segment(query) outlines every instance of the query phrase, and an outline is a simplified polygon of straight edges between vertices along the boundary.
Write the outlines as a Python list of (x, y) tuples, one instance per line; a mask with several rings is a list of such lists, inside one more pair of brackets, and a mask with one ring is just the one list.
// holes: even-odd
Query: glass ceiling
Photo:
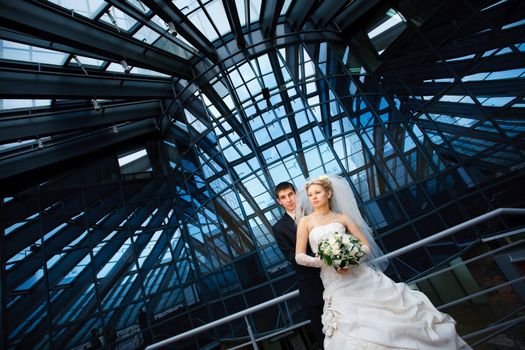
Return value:
[[(5, 258), (7, 339), (11, 349), (26, 343), (36, 349), (63, 346), (74, 349), (88, 343), (91, 329), (112, 325), (122, 334), (137, 330), (137, 314), (145, 304), (156, 321), (174, 314), (192, 315), (206, 301), (236, 296), (262, 282), (240, 267), (255, 251), (268, 281), (283, 269), (283, 258), (271, 234), (271, 226), (281, 214), (271, 191), (281, 180), (301, 185), (306, 178), (332, 172), (348, 178), (368, 219), (389, 251), (389, 238), (401, 227), (410, 231), (414, 241), (426, 233), (410, 222), (453, 201), (454, 188), (473, 189), (484, 181), (523, 167), (525, 155), (524, 28), (523, 3), (511, 1), (487, 1), (470, 8), (457, 2), (455, 11), (409, 1), (393, 9), (386, 1), (369, 10), (357, 10), (364, 0), (315, 2), (309, 9), (299, 0), (288, 0), (276, 8), (263, 8), (260, 0), (232, 1), (178, 0), (174, 1), (46, 0), (1, 5), (0, 56), (2, 88), (0, 103), (0, 169), (3, 191)], [(417, 269), (436, 262), (428, 255)], [(423, 203), (409, 211), (407, 202)]]

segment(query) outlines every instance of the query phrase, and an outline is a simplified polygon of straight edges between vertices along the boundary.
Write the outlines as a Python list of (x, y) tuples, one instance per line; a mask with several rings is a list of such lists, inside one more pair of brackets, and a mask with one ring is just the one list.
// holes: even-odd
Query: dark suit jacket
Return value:
[[(306, 307), (323, 306), (322, 294), (324, 289), (320, 277), (320, 269), (307, 267), (299, 265), (295, 262), (296, 230), (296, 225), (292, 218), (287, 214), (280, 218), (272, 228), (275, 240), (287, 260), (289, 261), (296, 272), (297, 282), (302, 304)], [(313, 254), (308, 244), (307, 247), (307, 254), (313, 256)]]

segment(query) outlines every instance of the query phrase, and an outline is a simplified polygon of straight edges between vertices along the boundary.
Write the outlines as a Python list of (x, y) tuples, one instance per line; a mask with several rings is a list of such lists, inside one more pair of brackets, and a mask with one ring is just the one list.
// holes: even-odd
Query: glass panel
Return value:
[(51, 2), (66, 8), (75, 12), (82, 15), (92, 19), (98, 15), (100, 11), (106, 4), (104, 0), (48, 0)]
[(110, 7), (109, 10), (104, 13), (99, 19), (103, 21), (118, 28), (122, 29), (125, 31), (129, 31), (137, 22), (132, 18), (121, 11), (115, 7)]
[(216, 39), (220, 36), (213, 27), (207, 16), (202, 8), (201, 8), (191, 13), (188, 18), (198, 29), (201, 32), (211, 41)]
[[(231, 30), (225, 11), (223, 4), (220, 0), (215, 0), (206, 4), (206, 10), (210, 16), (218, 31), (220, 36), (222, 36), (232, 31)], [(208, 38), (212, 41), (214, 39)]]
[(0, 58), (2, 59), (50, 64), (59, 65), (63, 64), (68, 55), (57, 51), (37, 47), (5, 40), (0, 40)]

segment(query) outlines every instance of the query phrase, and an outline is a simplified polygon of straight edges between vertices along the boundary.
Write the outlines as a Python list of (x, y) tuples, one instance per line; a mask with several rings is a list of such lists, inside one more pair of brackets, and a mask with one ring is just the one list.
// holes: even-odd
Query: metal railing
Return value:
[[(254, 335), (247, 317), (248, 315), (296, 297), (299, 295), (299, 291), (296, 290), (246, 309), (204, 325), (166, 339), (146, 347), (145, 350), (155, 350), (201, 333), (216, 327), (244, 317), (248, 328), (248, 332), (253, 349), (258, 350), (257, 341)], [(384, 256), (373, 261), (380, 261), (393, 258), (424, 246), (449, 236), (457, 232), (486, 221), (501, 215), (525, 215), (525, 209), (509, 208), (499, 208), (469, 220), (406, 246), (384, 255)], [(465, 297), (460, 300), (465, 302)], [(508, 284), (516, 281), (511, 281), (506, 284)]]
[[(206, 331), (213, 328), (235, 320), (239, 318), (244, 317), (249, 327), (249, 323), (246, 316), (253, 313), (279, 303), (295, 297), (299, 295), (299, 291), (295, 289), (295, 291), (288, 293), (265, 302), (220, 319), (175, 336), (161, 341), (146, 347), (146, 350), (153, 350), (173, 343)], [(253, 345), (254, 343), (254, 349), (258, 349), (253, 333), (250, 332), (251, 326), (248, 330)]]
[(501, 215), (507, 214), (508, 215), (525, 215), (525, 209), (507, 208), (499, 208), (487, 213), (486, 213), (445, 230), (396, 250), (383, 256), (375, 260), (379, 261), (395, 257), (424, 246), (451, 235), (452, 234), (467, 228)]

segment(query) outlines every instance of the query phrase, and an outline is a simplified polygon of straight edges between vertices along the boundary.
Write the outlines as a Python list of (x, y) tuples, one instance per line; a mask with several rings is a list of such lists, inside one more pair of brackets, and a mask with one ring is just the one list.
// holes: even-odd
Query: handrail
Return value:
[[(374, 260), (376, 262), (395, 257), (446, 237), (452, 234), (469, 227), (503, 214), (520, 215), (525, 215), (525, 209), (509, 208), (499, 208), (454, 226), (450, 228), (396, 250), (381, 257)], [(192, 336), (237, 319), (295, 297), (299, 295), (299, 291), (296, 290), (283, 295), (246, 309), (233, 314), (211, 322), (207, 324), (163, 340), (154, 344), (147, 346), (144, 350), (154, 350)]]
[[(262, 336), (256, 339), (256, 341), (260, 341), (272, 338), (284, 333), (288, 332), (291, 330), (302, 327), (303, 326), (312, 323), (310, 322), (312, 321), (308, 320), (307, 321), (303, 321), (293, 325), (293, 326), (288, 327), (279, 330), (270, 334)], [(228, 349), (229, 350), (234, 350), (242, 348), (250, 344), (252, 342), (251, 341), (243, 343)]]
[(436, 309), (440, 310), (459, 304), (465, 301), (471, 300), (476, 298), (490, 293), (518, 282), (525, 281), (525, 276), (520, 277), (497, 285), (466, 296), (462, 298), (454, 300), (446, 304), (441, 305)]
[(147, 346), (145, 350), (153, 350), (170, 344), (183, 339), (197, 334), (208, 330), (215, 327), (242, 317), (266, 308), (297, 296), (299, 295), (299, 290), (294, 291), (267, 301), (257, 305), (238, 312), (207, 324), (193, 329), (175, 336), (163, 340), (157, 343)]
[(517, 229), (499, 234), (493, 236), (485, 237), (487, 238), (482, 238), (482, 242), (484, 243), (499, 239), (514, 235), (516, 235), (525, 232), (525, 227), (524, 227)]
[[(522, 317), (517, 317), (514, 319), (500, 323), (492, 325), (482, 330), (471, 333), (467, 335), (463, 336), (463, 339), (467, 339), (488, 333), (494, 330), (497, 330), (501, 328), (520, 323), (525, 322), (525, 316), (520, 316)], [(481, 344), (482, 342), (481, 341), (476, 344)]]
[[(416, 281), (420, 279), (425, 279), (429, 276), (435, 273), (440, 273), (446, 268), (451, 266), (450, 264), (455, 260), (460, 257), (466, 254), (474, 247), (480, 244), (481, 240), (480, 239), (476, 239), (465, 243), (466, 247), (462, 248), (453, 254), (446, 257), (445, 259), (441, 260), (437, 263), (433, 264), (434, 266), (427, 269), (423, 271), (416, 275), (411, 276), (409, 279), (404, 281), (407, 284), (412, 284)], [(402, 259), (397, 258), (396, 262), (397, 261)]]
[[(525, 240), (520, 240), (513, 242), (501, 247), (497, 248), (476, 256), (470, 259), (466, 260), (461, 263), (462, 265), (466, 265), (470, 263), (495, 254), (499, 252), (504, 251), (524, 243)], [(452, 270), (458, 266), (456, 264), (439, 270), (428, 274), (422, 277), (419, 277), (413, 280), (406, 281), (407, 284), (416, 284), (424, 280), (438, 275), (447, 271)]]
[(507, 214), (513, 214), (517, 215), (521, 214), (525, 214), (525, 209), (509, 208), (499, 208), (459, 224), (440, 232), (398, 249), (374, 260), (371, 262), (379, 262), (386, 259), (392, 258), (410, 251), (421, 247), (448, 236), (459, 231), (479, 223), (500, 215)]

